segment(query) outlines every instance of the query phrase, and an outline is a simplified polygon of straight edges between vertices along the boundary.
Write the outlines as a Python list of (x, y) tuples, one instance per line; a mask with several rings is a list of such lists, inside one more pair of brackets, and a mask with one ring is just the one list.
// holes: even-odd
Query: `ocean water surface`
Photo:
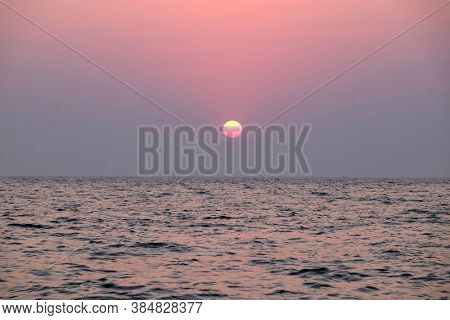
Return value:
[(307, 299), (445, 299), (450, 298), (450, 180), (338, 179), (212, 179), (189, 178), (180, 181), (169, 179), (113, 178), (0, 178), (0, 298), (9, 299)]

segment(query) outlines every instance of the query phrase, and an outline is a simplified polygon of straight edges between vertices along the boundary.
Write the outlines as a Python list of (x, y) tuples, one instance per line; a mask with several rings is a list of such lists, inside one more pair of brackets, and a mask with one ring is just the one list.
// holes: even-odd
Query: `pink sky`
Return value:
[[(207, 0), (114, 1), (96, 0), (87, 2), (47, 0), (43, 1), (9, 0), (10, 4), (94, 60), (151, 97), (190, 124), (221, 123), (232, 118), (244, 123), (261, 124), (341, 70), (429, 12), (443, 2), (439, 0), (385, 0), (369, 1), (351, 0), (279, 1)], [(369, 60), (306, 104), (278, 120), (283, 123), (307, 121), (333, 127), (337, 131), (362, 121), (374, 125), (371, 119), (399, 118), (389, 125), (395, 130), (404, 126), (404, 130), (413, 130), (403, 116), (413, 113), (416, 120), (429, 121), (426, 125), (439, 128), (426, 139), (438, 140), (449, 131), (444, 121), (449, 118), (445, 103), (449, 86), (449, 44), (448, 37), (450, 10), (447, 8)], [(0, 5), (0, 36), (3, 44), (0, 59), (4, 120), (19, 121), (23, 115), (33, 115), (45, 122), (54, 119), (84, 123), (82, 119), (88, 114), (92, 125), (103, 122), (126, 126), (138, 123), (175, 123), (172, 119), (138, 98), (19, 17)], [(421, 134), (414, 130), (413, 138)], [(348, 131), (342, 139), (353, 134)], [(411, 151), (403, 156), (411, 157)]]

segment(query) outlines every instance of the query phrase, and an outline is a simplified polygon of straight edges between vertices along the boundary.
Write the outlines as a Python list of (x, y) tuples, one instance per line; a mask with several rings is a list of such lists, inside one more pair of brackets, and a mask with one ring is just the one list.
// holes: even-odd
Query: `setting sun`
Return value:
[(238, 137), (241, 133), (242, 132), (242, 128), (241, 124), (237, 121), (233, 120), (228, 120), (223, 126), (223, 134), (229, 138), (234, 138)]

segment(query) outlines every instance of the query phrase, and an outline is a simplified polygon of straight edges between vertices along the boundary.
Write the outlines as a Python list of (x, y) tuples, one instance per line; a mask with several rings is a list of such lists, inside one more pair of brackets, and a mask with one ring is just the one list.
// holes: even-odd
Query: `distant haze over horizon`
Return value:
[[(195, 127), (205, 124), (222, 124), (231, 118), (245, 124), (262, 125), (329, 79), (442, 4), (443, 0), (381, 0), (375, 1), (345, 0), (283, 0), (151, 1), (121, 0), (117, 1), (95, 0), (89, 2), (46, 0), (4, 0), (20, 12), (163, 106), (182, 120)], [(274, 121), (281, 125), (311, 123), (313, 128), (304, 149), (315, 177), (450, 177), (450, 48), (450, 6), (448, 6), (306, 101)], [(174, 125), (178, 122), (161, 111), (4, 6), (0, 3), (0, 176), (136, 176), (136, 129), (141, 124)]]

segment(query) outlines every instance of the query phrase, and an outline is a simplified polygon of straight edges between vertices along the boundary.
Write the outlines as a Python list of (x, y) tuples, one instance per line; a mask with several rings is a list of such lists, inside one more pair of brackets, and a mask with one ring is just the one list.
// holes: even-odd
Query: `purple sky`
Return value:
[[(188, 123), (194, 125), (222, 123), (232, 118), (244, 124), (262, 124), (331, 77), (440, 5), (444, 0), (393, 0), (362, 1), (358, 0), (272, 1), (217, 1), (183, 0), (141, 2), (96, 0), (81, 4), (76, 0), (56, 1), (4, 0), (15, 8), (158, 102)], [(276, 123), (312, 123), (314, 127), (305, 149), (314, 176), (409, 177), (450, 177), (450, 21), (450, 5), (303, 104), (278, 119)], [(78, 175), (132, 176), (136, 174), (136, 128), (138, 124), (175, 124), (175, 121), (0, 4), (0, 175)]]

